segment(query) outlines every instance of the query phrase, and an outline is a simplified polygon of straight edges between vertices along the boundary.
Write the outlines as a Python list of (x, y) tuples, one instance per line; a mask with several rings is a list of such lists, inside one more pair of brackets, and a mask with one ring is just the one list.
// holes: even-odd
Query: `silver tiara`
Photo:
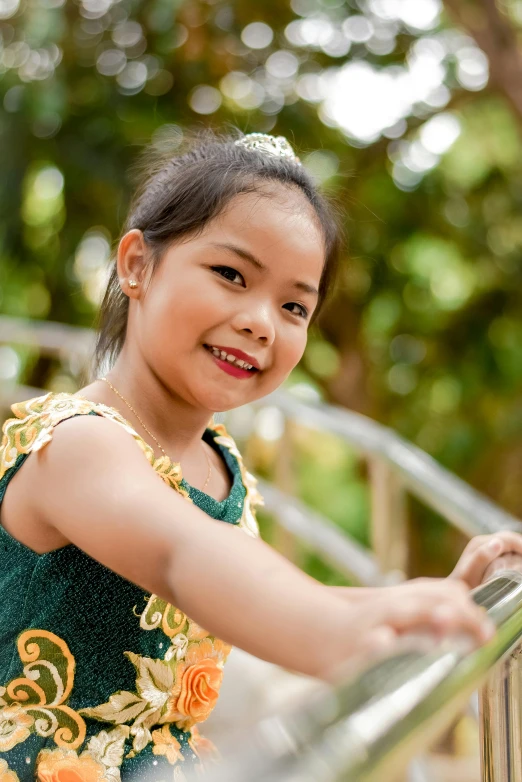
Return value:
[(281, 136), (272, 136), (267, 134), (257, 133), (250, 133), (235, 141), (235, 145), (243, 147), (247, 149), (253, 150), (276, 157), (286, 158), (300, 164), (299, 160), (291, 146), (285, 137)]

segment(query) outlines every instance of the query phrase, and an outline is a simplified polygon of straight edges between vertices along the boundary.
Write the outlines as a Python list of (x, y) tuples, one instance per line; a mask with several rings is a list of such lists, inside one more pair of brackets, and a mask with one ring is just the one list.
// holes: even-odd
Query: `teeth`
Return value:
[(209, 345), (210, 351), (215, 357), (228, 362), (237, 366), (243, 369), (251, 370), (254, 366), (242, 360), (237, 358), (231, 354), (225, 354), (227, 353)]

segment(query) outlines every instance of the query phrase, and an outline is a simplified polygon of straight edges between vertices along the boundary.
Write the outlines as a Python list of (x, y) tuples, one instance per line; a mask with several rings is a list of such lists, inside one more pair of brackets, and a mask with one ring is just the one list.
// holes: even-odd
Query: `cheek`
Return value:
[(279, 354), (280, 360), (277, 362), (280, 369), (288, 374), (300, 361), (306, 348), (307, 340), (307, 331), (303, 328), (294, 328), (281, 340)]
[(147, 324), (160, 333), (174, 335), (178, 338), (206, 329), (207, 324), (213, 322), (218, 314), (216, 298), (206, 294), (206, 289), (195, 279), (186, 278), (182, 280), (162, 279), (158, 277), (149, 291), (144, 304), (144, 314), (147, 320)]

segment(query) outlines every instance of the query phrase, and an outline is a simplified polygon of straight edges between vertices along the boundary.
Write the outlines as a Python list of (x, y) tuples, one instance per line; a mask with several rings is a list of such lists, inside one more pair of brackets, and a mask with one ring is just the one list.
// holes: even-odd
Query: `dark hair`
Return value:
[[(146, 149), (137, 167), (139, 174), (138, 187), (121, 235), (132, 229), (140, 229), (151, 252), (151, 260), (155, 267), (171, 243), (185, 236), (201, 232), (209, 222), (220, 214), (234, 196), (243, 193), (261, 192), (263, 183), (276, 183), (300, 189), (313, 208), (324, 237), (325, 263), (319, 287), (319, 299), (314, 318), (333, 287), (337, 273), (340, 242), (340, 231), (335, 209), (318, 191), (313, 179), (303, 166), (290, 158), (279, 157), (237, 145), (233, 136), (219, 137), (206, 130), (191, 140), (187, 150), (179, 149), (179, 137), (174, 136), (170, 141), (163, 136), (162, 140)], [(129, 301), (120, 287), (114, 258), (106, 291), (100, 308), (94, 366), (98, 369), (107, 361), (112, 364), (120, 352), (125, 339)]]

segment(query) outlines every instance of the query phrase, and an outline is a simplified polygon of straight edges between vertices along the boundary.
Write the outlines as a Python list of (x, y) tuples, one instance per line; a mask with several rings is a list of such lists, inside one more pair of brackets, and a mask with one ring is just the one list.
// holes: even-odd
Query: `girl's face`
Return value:
[[(235, 197), (221, 215), (209, 223), (201, 234), (170, 246), (153, 274), (145, 274), (137, 297), (130, 305), (128, 339), (136, 341), (144, 359), (154, 373), (170, 391), (190, 405), (213, 412), (228, 410), (264, 396), (278, 387), (300, 360), (306, 345), (308, 324), (317, 303), (317, 292), (324, 263), (324, 240), (312, 209), (303, 195), (292, 189), (274, 185), (270, 190)], [(241, 366), (241, 362), (252, 365), (251, 369)]]

